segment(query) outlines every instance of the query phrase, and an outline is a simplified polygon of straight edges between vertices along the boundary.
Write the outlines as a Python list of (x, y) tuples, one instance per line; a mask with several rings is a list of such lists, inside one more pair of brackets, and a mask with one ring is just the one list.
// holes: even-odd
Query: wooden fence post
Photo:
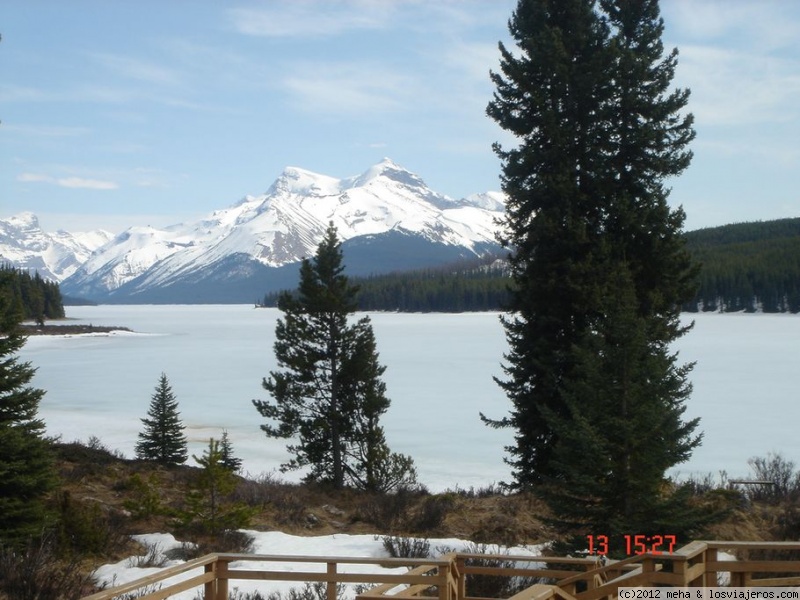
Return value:
[(715, 563), (719, 560), (717, 548), (709, 548), (706, 550), (705, 557), (706, 563), (705, 574), (703, 582), (703, 587), (716, 587), (718, 584), (718, 574), (716, 569), (712, 570), (710, 568), (710, 563)]
[(216, 600), (228, 600), (229, 595), (228, 594), (228, 572), (229, 560), (226, 558), (217, 558), (217, 565), (216, 575), (217, 587), (217, 596)]
[(465, 569), (466, 561), (463, 557), (458, 557), (456, 563), (456, 570), (457, 568), (456, 576), (457, 588), (456, 592), (457, 596), (456, 600), (463, 600), (466, 596), (466, 580)]
[(335, 576), (337, 572), (337, 567), (336, 563), (327, 563), (327, 572), (328, 576), (326, 592), (327, 598), (326, 600), (337, 600), (337, 583), (335, 580)]
[(217, 600), (216, 587), (216, 560), (205, 565), (204, 570), (205, 574), (210, 572), (214, 573), (214, 579), (205, 583), (204, 586), (204, 600)]
[(438, 568), (438, 596), (439, 600), (452, 600), (450, 586), (450, 564), (449, 562), (444, 565), (440, 565)]

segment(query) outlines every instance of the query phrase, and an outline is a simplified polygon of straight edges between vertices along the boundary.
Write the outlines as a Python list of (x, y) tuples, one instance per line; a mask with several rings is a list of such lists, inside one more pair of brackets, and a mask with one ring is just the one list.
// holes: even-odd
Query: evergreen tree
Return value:
[(138, 435), (139, 439), (135, 447), (135, 451), (137, 459), (153, 461), (165, 466), (173, 466), (184, 463), (188, 459), (187, 442), (178, 410), (178, 403), (172, 391), (166, 374), (162, 373), (152, 398), (148, 412), (148, 418), (141, 419), (145, 427)]
[(236, 473), (240, 471), (242, 466), (242, 460), (234, 455), (233, 446), (229, 438), (227, 430), (223, 430), (222, 438), (219, 443), (219, 448), (221, 456), (220, 461), (223, 466), (231, 471), (231, 472)]
[(20, 307), (21, 320), (31, 319), (36, 321), (38, 325), (43, 325), (46, 318), (54, 319), (65, 317), (65, 312), (59, 287), (57, 283), (46, 281), (36, 272), (33, 277), (27, 272), (5, 263), (0, 266), (0, 277), (3, 281), (4, 293), (9, 294), (9, 301)]
[(388, 491), (411, 485), (416, 481), (416, 471), (412, 459), (405, 455), (391, 452), (386, 442), (384, 431), (379, 419), (391, 404), (385, 394), (386, 386), (381, 377), (387, 368), (379, 363), (376, 342), (369, 320), (364, 318), (355, 325), (355, 342), (352, 356), (348, 363), (349, 375), (347, 379), (351, 386), (347, 393), (359, 399), (357, 408), (351, 415), (352, 435), (345, 447), (347, 476), (356, 487), (371, 491)]
[(220, 441), (211, 438), (207, 448), (200, 457), (193, 454), (193, 458), (202, 468), (197, 479), (187, 497), (187, 508), (182, 515), (183, 525), (187, 527), (194, 526), (202, 532), (216, 535), (227, 531), (246, 527), (249, 523), (253, 513), (251, 509), (245, 505), (231, 502), (227, 500), (236, 487), (237, 481), (233, 471), (223, 463), (224, 458)]
[(597, 311), (600, 254), (596, 243), (603, 207), (598, 202), (606, 151), (603, 147), (608, 133), (594, 115), (600, 114), (611, 97), (608, 73), (610, 60), (605, 51), (609, 30), (594, 10), (593, 2), (585, 0), (521, 0), (508, 26), (519, 47), (520, 57), (515, 56), (500, 43), (502, 73), (491, 74), (497, 88), (487, 113), (503, 127), (523, 140), (519, 148), (505, 150), (495, 143), (495, 150), (503, 161), (502, 186), (508, 197), (501, 243), (511, 250), (509, 259), (512, 281), (508, 315), (503, 321), (509, 345), (504, 368), (506, 378), (499, 382), (513, 404), (510, 416), (489, 424), (516, 429), (515, 445), (508, 448), (516, 488), (530, 487), (552, 473), (554, 432), (543, 412), (561, 414), (565, 410), (560, 396), (562, 383), (572, 378), (576, 365), (571, 352)]
[(503, 187), (509, 197), (503, 243), (509, 248), (512, 279), (510, 314), (503, 320), (510, 349), (506, 357), (505, 378), (499, 382), (512, 402), (511, 415), (488, 424), (515, 428), (515, 445), (508, 447), (516, 488), (535, 488), (545, 497), (566, 534), (598, 527), (611, 534), (644, 533), (666, 523), (670, 533), (688, 530), (693, 520), (665, 490), (665, 470), (687, 459), (701, 439), (693, 434), (698, 420), (683, 421), (690, 365), (679, 366), (668, 346), (688, 330), (679, 323), (680, 306), (692, 298), (695, 273), (681, 234), (683, 211), (669, 209), (664, 179), (686, 169), (692, 156), (685, 148), (694, 136), (691, 116), (681, 117), (689, 92), (669, 90), (676, 62), (676, 51), (663, 58), (658, 0), (520, 0), (509, 25), (520, 52), (515, 56), (501, 44), (501, 71), (492, 75), (497, 88), (487, 113), (522, 141), (517, 149), (494, 148), (503, 161)]
[[(350, 326), (347, 318), (356, 310), (355, 297), (357, 290), (344, 274), (343, 257), (336, 230), (331, 223), (313, 259), (305, 259), (301, 265), (299, 286), (296, 294), (283, 293), (277, 304), (283, 315), (276, 325), (275, 355), (281, 370), (272, 372), (262, 383), (274, 401), (252, 400), (260, 414), (272, 421), (260, 427), (269, 437), (294, 438), (298, 441), (286, 447), (294, 457), (281, 467), (285, 470), (307, 467), (311, 470), (305, 480), (328, 483), (338, 489), (348, 485), (370, 488), (389, 481), (413, 479), (412, 459), (393, 454), (387, 448), (377, 419), (389, 406), (384, 384), (379, 380), (385, 368), (379, 365), (370, 321), (367, 317)], [(393, 473), (393, 477), (377, 476), (387, 470)]]
[[(538, 490), (554, 510), (554, 521), (561, 531), (572, 534), (574, 546), (583, 547), (586, 532), (608, 532), (612, 534), (610, 549), (620, 554), (624, 538), (617, 534), (632, 533), (649, 536), (671, 534), (687, 540), (705, 517), (680, 506), (684, 501), (683, 495), (667, 492), (664, 475), (667, 469), (688, 459), (698, 440), (691, 435), (698, 420), (683, 422), (684, 402), (692, 389), (685, 379), (691, 365), (677, 366), (666, 344), (648, 343), (648, 321), (638, 314), (635, 292), (629, 268), (623, 264), (609, 278), (603, 317), (597, 321), (574, 351), (577, 377), (564, 383), (562, 396), (567, 415), (547, 415), (556, 435), (553, 460), (557, 475), (544, 481)], [(681, 511), (685, 513), (676, 521), (671, 516)]]
[(45, 391), (29, 386), (36, 370), (27, 362), (20, 362), (15, 354), (24, 346), (25, 340), (18, 327), (22, 319), (22, 303), (12, 288), (17, 274), (3, 269), (0, 273), (0, 546), (16, 546), (24, 544), (28, 538), (41, 533), (47, 519), (44, 497), (54, 487), (56, 479), (51, 448), (44, 436), (45, 424), (38, 416), (38, 408)]

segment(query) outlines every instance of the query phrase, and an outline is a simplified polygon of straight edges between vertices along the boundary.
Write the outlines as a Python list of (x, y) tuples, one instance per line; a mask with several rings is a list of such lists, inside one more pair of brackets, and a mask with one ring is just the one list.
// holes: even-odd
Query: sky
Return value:
[[(500, 162), (490, 147), (497, 140), (507, 147), (517, 142), (484, 114), (494, 89), (488, 73), (498, 68), (498, 40), (511, 45), (506, 27), (516, 0), (251, 0), (223, 2), (208, 0), (4, 0), (0, 9), (0, 219), (28, 210), (36, 214), (45, 231), (105, 229), (115, 234), (132, 225), (162, 226), (195, 219), (235, 203), (244, 196), (264, 193), (287, 165), (337, 177), (356, 176), (387, 157), (420, 176), (433, 190), (455, 198), (499, 188)], [(800, 216), (800, 3), (793, 0), (661, 0), (665, 46), (680, 51), (675, 85), (692, 89), (688, 108), (696, 117), (693, 165), (680, 177), (670, 181), (671, 205), (685, 208), (687, 230), (739, 222)]]

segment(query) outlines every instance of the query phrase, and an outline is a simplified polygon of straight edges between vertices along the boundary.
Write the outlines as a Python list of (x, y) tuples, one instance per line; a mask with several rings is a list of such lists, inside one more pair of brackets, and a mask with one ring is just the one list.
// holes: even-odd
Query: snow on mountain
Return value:
[(0, 262), (7, 263), (19, 268), (36, 271), (44, 278), (59, 282), (69, 277), (87, 260), (91, 253), (112, 239), (112, 234), (103, 230), (75, 233), (60, 231), (49, 233), (42, 231), (37, 217), (28, 211), (8, 218), (0, 219)]
[(466, 204), (482, 208), (493, 211), (505, 211), (505, 196), (502, 192), (492, 191), (470, 195), (462, 201)]
[[(270, 273), (314, 254), (330, 221), (335, 225), (342, 240), (358, 240), (377, 248), (383, 244), (382, 257), (391, 254), (387, 249), (391, 245), (395, 252), (420, 252), (421, 245), (427, 245), (429, 252), (451, 249), (446, 253), (450, 260), (459, 255), (480, 254), (495, 245), (495, 220), (504, 206), (497, 196), (482, 194), (456, 201), (432, 190), (417, 176), (387, 159), (357, 177), (339, 179), (288, 166), (264, 195), (246, 197), (229, 208), (216, 211), (196, 222), (176, 225), (163, 229), (132, 227), (118, 236), (89, 258), (64, 285), (70, 294), (98, 298), (128, 299), (136, 296), (143, 298), (154, 290), (179, 287), (186, 292), (186, 286), (214, 280), (216, 286), (228, 285), (243, 278), (269, 279)], [(376, 273), (388, 268), (388, 264), (361, 267)]]

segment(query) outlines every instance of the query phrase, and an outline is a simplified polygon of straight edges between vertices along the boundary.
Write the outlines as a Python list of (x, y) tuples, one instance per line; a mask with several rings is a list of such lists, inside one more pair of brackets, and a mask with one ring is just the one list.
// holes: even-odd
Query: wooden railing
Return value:
[[(112, 600), (124, 594), (137, 593), (140, 600), (163, 600), (183, 591), (202, 587), (204, 600), (228, 600), (229, 582), (246, 580), (319, 582), (326, 583), (327, 600), (336, 600), (338, 584), (355, 583), (374, 586), (356, 596), (358, 600), (384, 600), (388, 597), (406, 598), (424, 596), (447, 600), (478, 600), (470, 594), (470, 586), (480, 577), (507, 578), (532, 578), (536, 583), (511, 596), (511, 600), (615, 600), (620, 587), (650, 587), (654, 586), (697, 587), (728, 585), (740, 587), (761, 586), (800, 586), (800, 560), (785, 555), (794, 550), (800, 557), (800, 542), (742, 542), (694, 541), (670, 554), (645, 554), (603, 564), (594, 558), (543, 557), (454, 553), (435, 559), (408, 559), (225, 554), (211, 554), (123, 585), (88, 596), (82, 600)], [(244, 568), (245, 563), (262, 562), (263, 568), (252, 570)], [(722, 550), (732, 554), (737, 560), (720, 560)], [(720, 574), (726, 574), (724, 583), (719, 580)]]
[[(160, 586), (157, 590), (137, 596), (138, 600), (164, 600), (180, 592), (204, 586), (204, 600), (228, 600), (229, 582), (233, 580), (295, 581), (300, 582), (323, 582), (327, 584), (327, 600), (336, 600), (336, 586), (341, 583), (382, 584), (380, 588), (375, 588), (364, 594), (363, 598), (384, 597), (384, 593), (373, 595), (376, 589), (391, 590), (400, 586), (409, 586), (420, 591), (436, 587), (439, 600), (456, 600), (456, 578), (452, 572), (456, 565), (451, 557), (439, 559), (412, 559), (290, 556), (214, 553), (180, 565), (163, 569), (157, 573), (83, 598), (83, 600), (111, 600), (125, 594), (137, 593)], [(242, 568), (244, 562), (253, 562), (290, 564), (292, 568), (249, 570)], [(383, 568), (383, 572), (358, 571), (352, 568), (359, 565), (369, 565)], [(393, 568), (403, 572), (389, 572)], [(178, 581), (168, 582), (177, 577)]]

